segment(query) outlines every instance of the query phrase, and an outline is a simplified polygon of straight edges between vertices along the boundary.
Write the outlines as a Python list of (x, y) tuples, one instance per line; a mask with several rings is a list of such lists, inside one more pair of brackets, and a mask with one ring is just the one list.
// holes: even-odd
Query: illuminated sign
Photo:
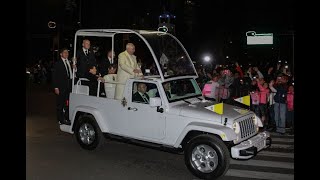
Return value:
[(165, 26), (161, 26), (163, 27), (159, 27), (158, 30), (158, 31), (167, 32), (168, 32), (168, 28)]
[(49, 21), (48, 23), (48, 27), (52, 29), (55, 28), (56, 28), (56, 22), (52, 21)]
[(269, 44), (273, 44), (273, 33), (255, 34), (257, 33), (253, 31), (249, 31), (246, 33), (247, 39), (247, 45), (252, 45)]

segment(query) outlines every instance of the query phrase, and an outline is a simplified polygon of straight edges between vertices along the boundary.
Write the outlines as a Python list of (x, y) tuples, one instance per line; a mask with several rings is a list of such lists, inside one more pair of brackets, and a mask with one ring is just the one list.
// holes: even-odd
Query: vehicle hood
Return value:
[(176, 105), (172, 107), (172, 110), (178, 113), (179, 116), (183, 116), (191, 118), (199, 119), (209, 121), (213, 121), (224, 124), (225, 118), (227, 118), (227, 124), (233, 125), (232, 124), (234, 119), (250, 114), (252, 112), (239, 107), (226, 104), (223, 104), (223, 114), (221, 115), (206, 108), (207, 107), (215, 104), (217, 104), (211, 101), (199, 101), (190, 104), (185, 102)]

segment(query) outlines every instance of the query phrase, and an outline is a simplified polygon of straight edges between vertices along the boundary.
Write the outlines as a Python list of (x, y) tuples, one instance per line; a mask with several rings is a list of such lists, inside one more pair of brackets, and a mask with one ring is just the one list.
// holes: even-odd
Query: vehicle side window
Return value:
[(149, 104), (150, 98), (154, 97), (158, 94), (158, 90), (156, 84), (151, 83), (139, 82), (135, 82), (133, 83), (132, 94), (132, 102), (140, 103)]

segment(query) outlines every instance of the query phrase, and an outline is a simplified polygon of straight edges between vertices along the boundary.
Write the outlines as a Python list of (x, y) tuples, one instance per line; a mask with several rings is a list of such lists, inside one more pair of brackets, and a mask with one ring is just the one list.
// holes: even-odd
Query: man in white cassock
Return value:
[(139, 77), (143, 77), (143, 75), (140, 68), (137, 63), (136, 56), (134, 55), (135, 49), (135, 48), (134, 44), (130, 43), (129, 42), (126, 46), (126, 50), (118, 55), (118, 67), (117, 76), (119, 84), (117, 84), (116, 89), (115, 95), (115, 99), (120, 99), (120, 101), (123, 97), (124, 88), (127, 80), (130, 78)]

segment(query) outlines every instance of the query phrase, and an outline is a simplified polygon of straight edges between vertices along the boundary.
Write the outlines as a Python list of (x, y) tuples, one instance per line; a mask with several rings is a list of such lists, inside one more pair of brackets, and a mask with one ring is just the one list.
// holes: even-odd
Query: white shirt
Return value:
[(89, 50), (84, 48), (83, 47), (83, 51), (86, 56), (89, 52)]
[[(115, 84), (117, 81), (117, 74), (108, 74), (103, 77), (105, 80), (105, 87), (108, 88), (115, 88), (116, 86), (116, 84)], [(111, 82), (116, 82), (114, 83)]]
[(108, 59), (111, 65), (112, 63), (113, 65), (113, 61), (109, 56)]

